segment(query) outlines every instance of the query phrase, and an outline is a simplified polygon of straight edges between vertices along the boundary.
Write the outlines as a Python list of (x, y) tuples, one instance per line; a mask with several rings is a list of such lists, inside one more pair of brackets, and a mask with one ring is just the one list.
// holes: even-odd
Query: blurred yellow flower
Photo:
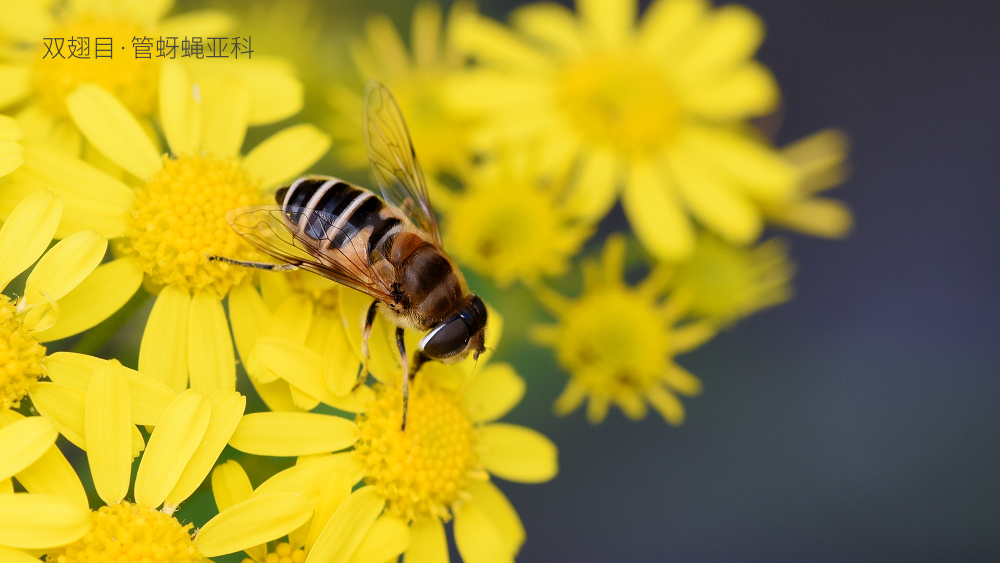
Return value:
[(684, 420), (684, 408), (676, 394), (694, 396), (701, 392), (701, 381), (673, 361), (673, 356), (695, 348), (714, 335), (715, 329), (706, 321), (696, 321), (679, 326), (675, 323), (685, 312), (676, 300), (663, 300), (669, 277), (667, 269), (660, 266), (636, 287), (627, 286), (623, 280), (625, 241), (620, 235), (612, 235), (605, 244), (601, 264), (586, 260), (583, 266), (584, 286), (580, 296), (572, 300), (550, 291), (540, 291), (538, 295), (546, 306), (558, 319), (558, 324), (536, 326), (530, 335), (536, 342), (554, 348), (558, 362), (570, 373), (570, 381), (554, 405), (556, 413), (562, 416), (572, 412), (588, 398), (587, 417), (593, 424), (603, 421), (611, 404), (616, 404), (631, 419), (641, 419), (647, 414), (647, 403), (659, 412), (667, 422), (676, 425)]
[(8, 116), (0, 115), (0, 177), (1, 177), (16, 169), (23, 164), (23, 146), (18, 142), (22, 137), (22, 132), (16, 121)]
[[(181, 58), (181, 42), (188, 37), (227, 36), (232, 21), (228, 14), (213, 10), (194, 11), (171, 17), (165, 16), (173, 8), (173, 1), (139, 2), (88, 0), (60, 3), (33, 0), (5, 6), (5, 16), (0, 24), (0, 50), (8, 60), (0, 65), (0, 109), (10, 108), (15, 111), (29, 139), (41, 141), (76, 155), (81, 147), (80, 133), (69, 118), (66, 97), (82, 84), (96, 84), (116, 96), (148, 131), (157, 108), (161, 61), (168, 60), (169, 56), (157, 57), (156, 41), (174, 37), (176, 61)], [(208, 89), (220, 88), (226, 79), (236, 79), (246, 84), (252, 93), (248, 122), (252, 124), (269, 123), (293, 114), (302, 107), (302, 91), (286, 64), (260, 55), (252, 61), (220, 59), (208, 60), (185, 59), (189, 68)], [(108, 57), (99, 57), (97, 38), (110, 39)], [(150, 58), (138, 57), (134, 43), (149, 39), (145, 49)]]
[(119, 284), (137, 289), (141, 278), (113, 265), (99, 266), (108, 247), (105, 238), (93, 230), (80, 231), (68, 236), (46, 251), (61, 218), (63, 206), (62, 200), (47, 190), (40, 190), (29, 195), (12, 210), (0, 231), (0, 290), (6, 289), (12, 280), (34, 264), (25, 284), (23, 296), (15, 299), (0, 294), (0, 410), (17, 407), (24, 396), (35, 388), (38, 378), (45, 374), (46, 350), (42, 343), (73, 335), (93, 326), (111, 315), (127, 298), (105, 295), (107, 278), (115, 275)]
[(240, 81), (229, 81), (209, 97), (178, 63), (162, 63), (160, 113), (172, 156), (161, 156), (131, 113), (112, 94), (92, 84), (79, 87), (68, 99), (70, 114), (90, 143), (115, 164), (139, 179), (134, 188), (85, 164), (39, 146), (27, 146), (26, 164), (6, 178), (9, 184), (0, 198), (0, 212), (11, 198), (44, 183), (62, 196), (67, 209), (60, 227), (63, 233), (89, 227), (116, 241), (116, 249), (125, 268), (144, 272), (148, 289), (159, 294), (143, 334), (138, 368), (180, 392), (190, 384), (206, 392), (234, 388), (236, 375), (232, 339), (221, 300), (234, 288), (247, 281), (253, 271), (206, 260), (209, 254), (241, 259), (258, 256), (227, 224), (225, 217), (230, 209), (265, 202), (267, 189), (303, 171), (327, 152), (329, 138), (312, 125), (294, 125), (275, 134), (245, 156), (239, 154), (246, 130), (249, 104), (248, 88)]
[[(377, 79), (391, 90), (406, 118), (407, 126), (422, 167), (431, 182), (430, 189), (437, 189), (433, 181), (440, 171), (454, 173), (463, 169), (471, 162), (470, 143), (471, 121), (455, 114), (442, 96), (442, 88), (448, 78), (463, 69), (464, 59), (450, 44), (450, 26), (463, 14), (473, 12), (472, 4), (461, 1), (452, 4), (447, 24), (443, 22), (441, 9), (437, 3), (424, 1), (414, 8), (411, 33), (411, 53), (407, 51), (399, 34), (389, 19), (381, 14), (368, 18), (365, 39), (355, 41), (351, 46), (350, 53), (363, 83), (370, 79)], [(329, 89), (328, 101), (335, 114), (330, 124), (330, 131), (336, 143), (335, 152), (346, 165), (367, 169), (368, 161), (362, 137), (362, 94), (337, 83)]]
[(455, 259), (504, 287), (518, 280), (531, 284), (546, 276), (557, 276), (566, 271), (569, 262), (593, 232), (593, 226), (589, 221), (576, 217), (559, 202), (558, 184), (540, 180), (535, 161), (525, 155), (515, 157), (503, 155), (496, 159), (475, 167), (462, 176), (465, 188), (460, 194), (438, 199), (437, 209), (442, 212), (445, 247)]
[(467, 16), (454, 23), (454, 43), (481, 64), (468, 79), (451, 82), (450, 103), (483, 119), (482, 142), (537, 142), (546, 170), (578, 179), (572, 204), (583, 215), (601, 218), (616, 200), (620, 188), (624, 209), (642, 244), (659, 258), (677, 260), (689, 255), (694, 248), (695, 234), (689, 215), (730, 242), (746, 244), (758, 238), (763, 223), (758, 202), (787, 200), (798, 181), (796, 171), (772, 149), (738, 134), (738, 125), (748, 118), (774, 110), (779, 91), (771, 74), (751, 58), (763, 36), (763, 25), (755, 14), (738, 5), (713, 9), (703, 0), (655, 0), (636, 26), (636, 0), (578, 0), (578, 16), (554, 3), (531, 4), (514, 12), (511, 19), (516, 32), (483, 17)]
[(709, 321), (719, 326), (725, 326), (759, 310), (785, 302), (793, 295), (790, 283), (795, 269), (788, 255), (786, 246), (781, 240), (772, 239), (751, 247), (734, 246), (709, 233), (703, 233), (696, 245), (693, 255), (687, 260), (676, 265), (671, 287), (673, 291), (686, 305), (688, 316)]
[(844, 238), (849, 232), (853, 222), (851, 212), (842, 202), (818, 196), (817, 194), (843, 183), (847, 175), (847, 164), (848, 140), (846, 134), (836, 129), (826, 129), (808, 136), (782, 148), (782, 155), (799, 170), (801, 179), (792, 198), (787, 201), (762, 204), (765, 217), (771, 223), (807, 234), (829, 238)]

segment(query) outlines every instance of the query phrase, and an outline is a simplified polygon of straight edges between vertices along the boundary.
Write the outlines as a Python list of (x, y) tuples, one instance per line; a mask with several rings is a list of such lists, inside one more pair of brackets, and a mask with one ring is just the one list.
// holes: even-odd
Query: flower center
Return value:
[[(262, 563), (303, 563), (306, 558), (306, 554), (303, 548), (293, 549), (288, 542), (283, 542), (276, 545), (274, 550), (267, 553)], [(258, 563), (250, 558), (244, 558), (241, 563)]]
[(676, 96), (662, 71), (634, 57), (619, 57), (601, 56), (583, 60), (564, 69), (559, 80), (558, 101), (573, 123), (592, 143), (609, 146), (635, 153), (649, 152), (669, 141), (678, 126), (680, 110)]
[(388, 511), (408, 521), (424, 517), (437, 517), (446, 521), (451, 518), (451, 508), (467, 488), (470, 472), (476, 469), (479, 460), (475, 450), (476, 431), (460, 395), (434, 386), (427, 378), (417, 377), (411, 389), (406, 432), (400, 431), (402, 402), (400, 388), (378, 386), (376, 396), (365, 412), (355, 418), (361, 434), (354, 452), (366, 468), (366, 483), (374, 485), (387, 502)]
[(82, 563), (112, 561), (144, 561), (168, 563), (197, 563), (203, 560), (189, 534), (193, 524), (182, 525), (174, 518), (156, 510), (124, 501), (115, 505), (102, 507), (90, 514), (91, 531), (75, 542), (47, 553), (47, 561), (61, 563)]
[(23, 326), (14, 304), (7, 295), (0, 295), (0, 411), (18, 407), (22, 398), (33, 389), (39, 377), (45, 373), (42, 363), (46, 350)]
[(231, 229), (226, 220), (227, 211), (262, 202), (257, 185), (249, 180), (234, 158), (218, 158), (206, 156), (182, 156), (175, 159), (164, 157), (164, 167), (136, 191), (137, 198), (127, 233), (128, 238), (122, 251), (136, 257), (155, 285), (160, 286), (178, 284), (189, 292), (209, 288), (221, 296), (251, 273), (250, 269), (206, 261), (208, 255), (215, 255), (240, 260), (259, 260), (261, 256)]
[(665, 369), (670, 349), (669, 333), (663, 330), (664, 321), (660, 310), (637, 292), (613, 287), (587, 295), (564, 314), (557, 343), (557, 355), (578, 382), (594, 395), (613, 397), (622, 392), (645, 390), (657, 383)]
[[(57, 56), (58, 42), (48, 50), (44, 44), (32, 68), (31, 82), (42, 106), (56, 116), (67, 117), (66, 96), (82, 83), (94, 83), (110, 91), (130, 110), (139, 117), (148, 117), (155, 112), (157, 101), (159, 64), (151, 43), (149, 59), (137, 59), (133, 39), (148, 37), (155, 43), (152, 31), (131, 22), (85, 16), (68, 20), (51, 31), (50, 36), (54, 42), (62, 41), (62, 46)], [(89, 52), (83, 52), (81, 39), (89, 42)], [(71, 52), (75, 53), (74, 58), (68, 58)]]

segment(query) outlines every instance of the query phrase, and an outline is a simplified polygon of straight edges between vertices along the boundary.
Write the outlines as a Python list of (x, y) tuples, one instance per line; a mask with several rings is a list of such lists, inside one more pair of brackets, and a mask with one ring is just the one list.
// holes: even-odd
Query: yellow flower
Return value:
[[(397, 558), (406, 548), (409, 542), (409, 531), (402, 521), (388, 514), (383, 514), (377, 498), (369, 492), (352, 495), (350, 490), (357, 479), (344, 469), (324, 464), (329, 456), (309, 459), (300, 458), (300, 464), (273, 477), (254, 490), (243, 468), (235, 461), (230, 461), (217, 467), (212, 476), (212, 486), (217, 506), (221, 510), (288, 486), (291, 482), (287, 475), (309, 471), (318, 482), (316, 489), (310, 491), (316, 500), (316, 508), (311, 519), (288, 535), (288, 540), (276, 544), (270, 549), (262, 544), (246, 549), (247, 557), (243, 563), (302, 563), (306, 561), (357, 563), (380, 563)], [(326, 473), (317, 473), (322, 469), (326, 469)]]
[[(441, 9), (436, 3), (423, 1), (414, 8), (411, 33), (411, 56), (391, 21), (383, 15), (376, 15), (369, 18), (365, 27), (366, 38), (352, 43), (350, 53), (362, 80), (376, 79), (389, 87), (401, 108), (422, 167), (431, 181), (430, 189), (435, 189), (434, 178), (440, 171), (455, 173), (470, 164), (470, 120), (455, 114), (442, 96), (443, 82), (463, 69), (464, 59), (451, 45), (448, 28), (464, 13), (472, 12), (472, 5), (466, 2), (453, 3), (447, 24), (443, 23)], [(335, 85), (329, 90), (328, 101), (336, 113), (330, 124), (330, 131), (337, 143), (336, 152), (345, 164), (367, 169), (368, 161), (360, 132), (362, 128), (362, 99), (361, 94), (341, 85)]]
[(23, 146), (18, 142), (22, 136), (22, 132), (15, 120), (7, 116), (0, 115), (0, 177), (1, 177), (18, 168), (23, 162)]
[[(51, 549), (77, 540), (90, 530), (86, 494), (73, 469), (54, 443), (58, 433), (57, 424), (43, 417), (24, 417), (15, 411), (0, 411), (0, 451), (4, 452), (0, 464), (0, 561), (33, 561), (37, 556), (36, 551)], [(12, 476), (26, 489), (29, 493), (13, 493)]]
[(676, 300), (663, 300), (664, 290), (669, 279), (665, 268), (660, 267), (636, 287), (627, 286), (622, 278), (625, 244), (621, 235), (614, 235), (606, 242), (600, 266), (592, 261), (584, 262), (584, 287), (581, 295), (573, 301), (551, 291), (539, 292), (542, 301), (558, 319), (558, 324), (535, 327), (531, 336), (536, 342), (554, 348), (558, 362), (570, 373), (570, 381), (555, 404), (556, 414), (565, 415), (575, 410), (588, 398), (587, 417), (593, 424), (603, 421), (611, 404), (616, 404), (631, 419), (641, 419), (647, 414), (647, 403), (659, 412), (667, 422), (676, 425), (684, 420), (684, 409), (676, 394), (691, 396), (701, 393), (701, 381), (673, 361), (673, 355), (693, 349), (714, 335), (714, 329), (707, 322), (697, 321), (677, 327), (676, 321), (684, 312)]
[(462, 193), (446, 199), (439, 199), (439, 207), (445, 218), (443, 224), (445, 246), (452, 256), (481, 275), (492, 278), (502, 287), (519, 280), (532, 284), (544, 276), (557, 276), (566, 271), (569, 262), (594, 230), (589, 221), (579, 219), (558, 202), (558, 185), (552, 182), (539, 183), (536, 163), (527, 157), (519, 158), (503, 156), (471, 170), (463, 178), (467, 186)]
[(304, 271), (295, 271), (285, 274), (261, 273), (262, 294), (252, 287), (244, 286), (234, 290), (229, 298), (230, 316), (233, 323), (236, 346), (252, 383), (271, 411), (288, 411), (311, 410), (321, 403), (349, 412), (357, 412), (367, 401), (371, 390), (363, 386), (352, 392), (357, 380), (360, 358), (360, 348), (354, 348), (346, 335), (339, 306), (339, 291), (351, 291), (332, 281)]
[[(69, 118), (67, 96), (83, 83), (95, 84), (114, 94), (136, 117), (146, 130), (151, 130), (151, 119), (157, 108), (161, 61), (169, 59), (157, 57), (156, 41), (176, 37), (175, 61), (181, 59), (181, 42), (188, 37), (228, 36), (231, 18), (223, 12), (208, 10), (190, 12), (172, 17), (166, 17), (174, 2), (137, 3), (84, 0), (68, 3), (56, 3), (34, 0), (6, 7), (4, 21), (0, 26), (0, 50), (8, 55), (8, 62), (0, 63), (0, 109), (14, 108), (28, 138), (48, 143), (72, 154), (78, 154), (81, 147), (80, 133)], [(302, 106), (301, 87), (283, 63), (258, 56), (249, 61), (224, 59), (210, 60), (184, 59), (205, 88), (220, 88), (227, 78), (243, 81), (252, 91), (248, 123), (253, 124), (269, 123), (296, 113)], [(81, 37), (89, 41), (88, 58), (69, 58), (71, 38), (78, 47)], [(132, 38), (149, 38), (149, 59), (137, 57)], [(98, 38), (110, 38), (110, 57), (99, 57)], [(60, 38), (63, 48), (47, 47), (45, 38)]]
[(768, 203), (761, 206), (765, 216), (769, 222), (804, 233), (829, 238), (844, 238), (849, 232), (853, 223), (850, 211), (842, 202), (815, 195), (843, 183), (847, 173), (846, 159), (848, 148), (848, 139), (843, 132), (833, 129), (827, 129), (813, 134), (782, 148), (782, 155), (799, 170), (801, 178), (794, 195), (789, 201)]
[(94, 230), (80, 231), (65, 238), (46, 252), (62, 214), (62, 201), (50, 192), (42, 189), (29, 195), (13, 209), (0, 231), (0, 289), (6, 289), (12, 280), (37, 261), (26, 281), (22, 297), (15, 299), (0, 294), (0, 411), (18, 406), (21, 399), (35, 388), (38, 378), (46, 373), (46, 350), (42, 343), (73, 335), (95, 325), (109, 316), (128, 299), (104, 295), (110, 276), (117, 277), (117, 284), (137, 289), (141, 278), (111, 264), (99, 266), (107, 247), (107, 241)]
[[(93, 557), (120, 557), (136, 560), (153, 556), (175, 563), (200, 562), (202, 558), (226, 554), (282, 536), (307, 521), (312, 511), (304, 496), (291, 493), (268, 495), (222, 512), (201, 527), (196, 537), (191, 536), (192, 523), (182, 524), (172, 513), (202, 483), (242, 419), (246, 399), (234, 391), (218, 391), (210, 397), (192, 388), (177, 395), (144, 375), (122, 367), (117, 361), (87, 360), (72, 357), (65, 360), (61, 377), (77, 387), (62, 386), (82, 393), (82, 404), (76, 409), (79, 415), (62, 427), (64, 435), (82, 438), (96, 492), (105, 505), (89, 514), (91, 532), (67, 546), (46, 549), (48, 559), (67, 563), (91, 561)], [(156, 424), (146, 446), (134, 424)], [(133, 460), (139, 453), (136, 448), (137, 435), (140, 449), (145, 448), (133, 483), (131, 477)], [(131, 485), (134, 489), (134, 502), (124, 499)], [(160, 389), (160, 394), (150, 395), (148, 389)]]
[(693, 254), (687, 261), (677, 264), (671, 285), (674, 291), (687, 305), (687, 314), (694, 318), (707, 320), (719, 326), (725, 326), (756, 311), (788, 301), (792, 294), (790, 282), (795, 270), (788, 256), (786, 245), (778, 239), (772, 239), (752, 247), (733, 246), (710, 234), (704, 233), (699, 239)]
[(797, 183), (796, 170), (771, 149), (740, 134), (738, 126), (748, 118), (770, 112), (779, 98), (772, 74), (751, 58), (763, 36), (763, 25), (754, 13), (738, 5), (713, 9), (703, 0), (655, 0), (636, 26), (636, 0), (578, 0), (578, 16), (554, 3), (531, 4), (513, 13), (514, 32), (486, 18), (470, 16), (455, 23), (454, 37), (457, 44), (482, 64), (478, 72), (451, 88), (451, 104), (482, 116), (486, 141), (538, 142), (546, 170), (578, 178), (572, 203), (582, 215), (601, 218), (616, 200), (620, 184), (623, 209), (642, 244), (659, 258), (676, 260), (691, 254), (696, 236), (688, 215), (732, 243), (747, 244), (757, 238), (763, 225), (759, 202), (788, 199)]
[(138, 179), (133, 188), (87, 165), (37, 145), (26, 145), (26, 164), (5, 178), (9, 184), (0, 196), (0, 211), (10, 198), (43, 182), (62, 196), (67, 209), (59, 230), (64, 233), (90, 227), (116, 240), (121, 267), (144, 272), (148, 288), (159, 293), (144, 332), (139, 357), (139, 370), (155, 377), (179, 392), (190, 385), (208, 393), (234, 388), (236, 375), (232, 339), (221, 300), (235, 287), (248, 281), (252, 270), (207, 261), (206, 255), (220, 255), (238, 259), (258, 256), (228, 225), (224, 215), (233, 208), (265, 202), (267, 189), (305, 170), (327, 150), (329, 139), (312, 125), (296, 125), (279, 132), (242, 157), (239, 153), (247, 125), (249, 97), (246, 85), (232, 80), (210, 97), (191, 82), (181, 65), (167, 61), (162, 64), (160, 113), (172, 155), (161, 157), (134, 117), (109, 93), (94, 85), (82, 85), (67, 99), (71, 115), (89, 141), (111, 161)]

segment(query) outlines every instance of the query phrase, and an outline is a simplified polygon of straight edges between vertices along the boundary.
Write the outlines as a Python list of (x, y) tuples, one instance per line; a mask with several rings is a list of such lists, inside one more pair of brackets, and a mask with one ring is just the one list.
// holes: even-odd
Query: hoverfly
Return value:
[[(487, 310), (482, 299), (470, 292), (461, 271), (443, 250), (438, 224), (428, 198), (426, 184), (399, 107), (387, 88), (374, 80), (365, 86), (363, 132), (369, 160), (383, 198), (370, 191), (329, 176), (309, 176), (298, 179), (276, 191), (276, 204), (234, 209), (226, 215), (231, 227), (249, 243), (278, 260), (281, 264), (240, 261), (214, 256), (209, 259), (279, 272), (301, 268), (355, 289), (375, 298), (366, 315), (361, 348), (366, 361), (369, 356), (367, 342), (378, 309), (396, 326), (395, 338), (403, 367), (402, 390), (403, 398), (402, 427), (405, 431), (410, 380), (427, 360), (452, 362), (464, 359), (471, 351), (476, 359), (484, 349)], [(405, 328), (426, 332), (419, 342), (412, 361), (408, 362), (404, 341)], [(366, 367), (361, 367), (359, 385), (367, 375)]]

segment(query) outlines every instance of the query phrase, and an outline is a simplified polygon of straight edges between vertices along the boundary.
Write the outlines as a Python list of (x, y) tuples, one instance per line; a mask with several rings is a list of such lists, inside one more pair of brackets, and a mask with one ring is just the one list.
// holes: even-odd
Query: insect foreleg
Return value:
[(370, 354), (368, 344), (368, 340), (371, 334), (377, 310), (378, 301), (376, 299), (370, 306), (367, 311), (365, 319), (365, 323), (362, 334), (361, 345), (361, 349), (363, 358), (356, 383), (352, 390), (357, 388), (364, 383), (367, 378), (368, 372), (368, 362), (370, 358)]
[(396, 332), (396, 342), (400, 355), (402, 367), (402, 393), (403, 405), (401, 431), (405, 431), (406, 427), (407, 414), (408, 410), (409, 389), (408, 360), (405, 348), (404, 331), (403, 327), (397, 327)]
[(278, 264), (263, 262), (246, 261), (236, 260), (220, 256), (208, 255), (207, 258), (210, 261), (216, 261), (234, 265), (276, 272), (296, 270), (298, 266), (290, 263), (286, 264)]

